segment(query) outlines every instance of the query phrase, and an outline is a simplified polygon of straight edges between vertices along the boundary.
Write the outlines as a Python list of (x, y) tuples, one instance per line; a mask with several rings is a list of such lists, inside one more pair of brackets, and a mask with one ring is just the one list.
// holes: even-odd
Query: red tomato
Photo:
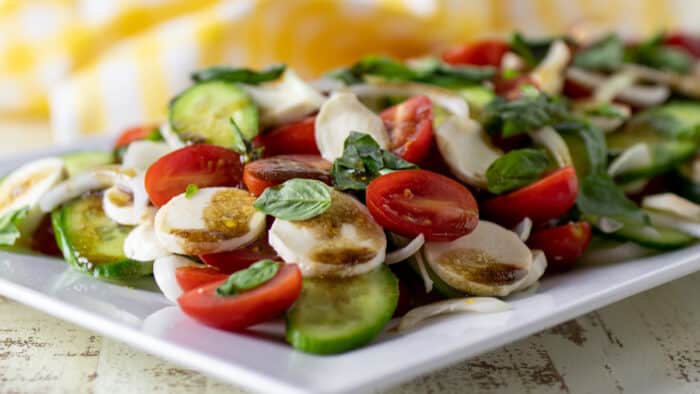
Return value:
[(433, 124), (433, 109), (431, 100), (426, 96), (417, 96), (384, 110), (380, 115), (385, 125), (390, 137), (390, 150), (405, 160), (415, 163), (424, 158), (428, 153), (433, 137), (432, 122)]
[(258, 196), (268, 187), (277, 185), (294, 178), (301, 178), (316, 179), (329, 184), (331, 183), (330, 171), (331, 167), (331, 163), (316, 155), (280, 155), (259, 160), (249, 163), (244, 167), (243, 176), (243, 181), (250, 192)]
[(476, 202), (470, 191), (461, 184), (445, 176), (425, 170), (400, 170), (378, 177), (369, 184), (366, 191), (366, 200), (367, 206), (374, 219), (386, 229), (407, 237), (414, 237), (422, 233), (428, 241), (446, 241), (453, 240), (469, 233), (475, 228), (478, 222), (478, 210)]
[(279, 256), (269, 244), (266, 235), (252, 243), (236, 250), (212, 254), (203, 255), (199, 256), (206, 264), (215, 267), (222, 272), (229, 274), (247, 268), (255, 262), (266, 259), (276, 260), (280, 260)]
[(243, 166), (237, 153), (231, 150), (218, 146), (202, 144), (188, 146), (172, 152), (162, 157), (148, 168), (145, 177), (145, 187), (150, 199), (157, 208), (168, 202), (171, 198), (184, 192), (189, 184), (194, 184), (201, 188), (206, 187), (220, 186), (243, 187), (242, 178)]
[(295, 264), (284, 264), (270, 281), (254, 289), (231, 296), (221, 296), (216, 293), (216, 289), (226, 281), (217, 281), (189, 291), (182, 295), (177, 301), (184, 313), (206, 325), (227, 330), (240, 330), (253, 325), (267, 321), (281, 314), (293, 304), (300, 294), (302, 287), (302, 277), (301, 272)]
[(503, 56), (509, 50), (509, 46), (505, 41), (494, 39), (489, 40), (487, 39), (453, 48), (445, 52), (442, 57), (445, 62), (455, 65), (465, 64), (469, 65), (488, 66), (492, 66), (499, 67)]
[(62, 253), (56, 241), (54, 230), (52, 224), (51, 215), (44, 215), (40, 223), (32, 236), (31, 243), (31, 249), (46, 255), (61, 257)]
[(540, 249), (545, 253), (548, 263), (548, 270), (561, 270), (570, 268), (585, 251), (589, 244), (592, 232), (591, 225), (587, 222), (573, 222), (565, 225), (545, 229), (537, 231), (531, 234), (527, 242), (531, 249)]
[(213, 282), (227, 279), (228, 275), (215, 268), (209, 267), (185, 266), (181, 267), (178, 267), (175, 274), (177, 282), (184, 292), (186, 292), (190, 290)]
[(266, 132), (259, 136), (261, 144), (265, 147), (264, 154), (267, 156), (272, 156), (284, 154), (300, 154), (321, 155), (316, 145), (314, 130), (315, 116), (310, 116), (300, 121), (280, 126), (272, 130)]
[(114, 144), (114, 148), (117, 148), (128, 145), (132, 142), (140, 140), (146, 139), (153, 130), (158, 127), (151, 125), (145, 125), (143, 126), (138, 126), (126, 129), (121, 133), (117, 139)]
[(700, 58), (700, 36), (695, 36), (687, 34), (679, 33), (675, 33), (667, 36), (665, 42), (667, 45), (681, 48), (686, 50), (690, 54), (696, 58)]
[(575, 204), (578, 193), (578, 183), (573, 167), (565, 167), (554, 172), (534, 183), (509, 193), (486, 200), (481, 205), (481, 210), (484, 216), (506, 226), (511, 226), (528, 217), (536, 223), (541, 223), (561, 216), (568, 212)]

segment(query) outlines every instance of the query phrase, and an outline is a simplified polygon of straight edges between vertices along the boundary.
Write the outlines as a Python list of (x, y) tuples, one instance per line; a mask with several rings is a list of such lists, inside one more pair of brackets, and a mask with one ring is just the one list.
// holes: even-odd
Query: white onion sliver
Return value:
[(556, 160), (558, 166), (561, 167), (571, 166), (573, 162), (570, 152), (566, 143), (559, 133), (558, 133), (551, 127), (547, 126), (533, 132), (529, 133), (530, 136), (536, 144), (545, 147), (552, 155)]
[(624, 224), (614, 219), (607, 217), (601, 217), (598, 221), (597, 226), (602, 232), (607, 234), (616, 232), (622, 228)]
[(680, 219), (676, 216), (658, 212), (647, 211), (653, 224), (674, 229), (692, 236), (696, 238), (700, 238), (700, 223)]
[(548, 265), (547, 261), (546, 256), (542, 250), (531, 250), (532, 256), (532, 263), (527, 275), (522, 281), (516, 290), (518, 291), (526, 289), (532, 286), (537, 283), (544, 273)]
[(700, 222), (700, 206), (691, 201), (672, 193), (663, 193), (654, 195), (645, 196), (641, 204), (643, 208), (659, 211), (696, 223)]
[(530, 236), (533, 224), (532, 220), (528, 217), (526, 217), (518, 223), (512, 230), (517, 234), (521, 241), (525, 242)]
[(186, 143), (180, 139), (180, 137), (174, 132), (170, 126), (169, 122), (166, 121), (160, 126), (159, 130), (162, 136), (171, 149), (176, 150), (185, 147)]
[(636, 74), (628, 70), (626, 70), (615, 74), (607, 78), (604, 83), (603, 83), (594, 90), (593, 97), (594, 101), (604, 103), (611, 102), (620, 93), (634, 84), (636, 80)]
[(510, 305), (496, 298), (488, 297), (467, 297), (469, 298), (451, 299), (442, 301), (412, 309), (400, 320), (397, 331), (401, 332), (411, 328), (423, 321), (432, 317), (443, 314), (459, 312), (490, 313), (507, 311), (511, 309)]
[(126, 182), (133, 175), (119, 169), (118, 166), (112, 165), (81, 173), (60, 183), (46, 193), (38, 203), (42, 212), (50, 212), (58, 206), (89, 191), (107, 188), (119, 182)]
[(412, 256), (418, 252), (425, 242), (424, 234), (421, 233), (405, 246), (386, 255), (385, 260), (385, 264), (394, 264), (405, 260)]
[(431, 292), (433, 287), (433, 282), (428, 273), (425, 265), (425, 261), (422, 252), (415, 254), (416, 258), (416, 262), (418, 266), (420, 274), (423, 280), (426, 292), (427, 293)]
[(653, 161), (650, 148), (647, 143), (638, 143), (631, 146), (611, 162), (608, 168), (608, 174), (613, 177), (624, 173), (646, 167), (652, 164)]

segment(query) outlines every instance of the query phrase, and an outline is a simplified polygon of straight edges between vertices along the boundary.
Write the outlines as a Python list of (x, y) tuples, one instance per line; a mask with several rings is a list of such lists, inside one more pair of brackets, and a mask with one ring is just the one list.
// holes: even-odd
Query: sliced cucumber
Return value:
[(395, 276), (385, 265), (365, 274), (342, 279), (320, 278), (305, 278), (301, 296), (287, 313), (286, 337), (288, 342), (295, 348), (305, 352), (321, 354), (330, 354), (344, 352), (365, 345), (378, 335), (391, 318), (398, 303), (398, 282)]
[(649, 178), (670, 171), (678, 165), (690, 159), (694, 155), (696, 148), (696, 144), (691, 141), (668, 141), (649, 146), (652, 160), (650, 165), (639, 168), (634, 168), (616, 176), (615, 179), (622, 183), (626, 183), (644, 178)]
[(68, 176), (71, 177), (82, 172), (101, 166), (114, 163), (114, 157), (112, 152), (102, 151), (83, 151), (79, 152), (75, 152), (63, 155), (62, 157)]
[(696, 203), (700, 204), (700, 182), (696, 182), (693, 172), (697, 166), (696, 162), (700, 160), (700, 156), (696, 156), (694, 160), (686, 163), (676, 169), (669, 183), (674, 191), (681, 196), (686, 198)]
[(480, 85), (474, 85), (465, 87), (459, 89), (458, 92), (467, 102), (469, 104), (470, 110), (474, 110), (475, 114), (480, 114), (486, 105), (493, 100), (496, 96), (493, 90), (487, 87)]
[(92, 273), (95, 277), (118, 280), (145, 276), (152, 273), (152, 263), (146, 263), (127, 259), (123, 253), (123, 244), (132, 227), (117, 224), (105, 215), (102, 209), (102, 197), (96, 194), (92, 194), (76, 199), (66, 204), (52, 213), (52, 223), (58, 244), (67, 262), (82, 271)]
[[(687, 234), (674, 229), (634, 222), (617, 217), (612, 219), (623, 224), (622, 228), (610, 234), (605, 235), (619, 239), (628, 240), (647, 247), (662, 250), (668, 250), (677, 249), (689, 245), (694, 242), (694, 238)], [(590, 220), (595, 226), (598, 220)]]
[(236, 84), (220, 81), (209, 81), (192, 86), (174, 99), (170, 106), (169, 118), (172, 129), (182, 140), (198, 143), (207, 143), (230, 148), (240, 144), (239, 138), (234, 131), (231, 121), (233, 119), (245, 138), (251, 139), (258, 134), (258, 109), (248, 94)]

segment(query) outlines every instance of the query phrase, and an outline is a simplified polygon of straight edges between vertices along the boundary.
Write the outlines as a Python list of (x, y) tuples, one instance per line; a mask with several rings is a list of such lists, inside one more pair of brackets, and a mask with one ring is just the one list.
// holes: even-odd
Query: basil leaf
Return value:
[(606, 173), (594, 173), (586, 176), (579, 180), (579, 194), (577, 200), (577, 207), (582, 213), (592, 215), (599, 217), (621, 217), (630, 219), (641, 222), (648, 222), (648, 217), (633, 201), (629, 200), (623, 192)]
[(247, 138), (243, 133), (233, 118), (231, 116), (230, 121), (234, 135), (236, 135), (234, 147), (230, 148), (240, 155), (242, 163), (247, 163), (261, 158), (264, 150), (264, 147), (259, 147), (254, 145), (251, 139)]
[(12, 246), (21, 235), (18, 226), (27, 215), (29, 210), (28, 206), (19, 209), (5, 213), (4, 215), (0, 216), (0, 245)]
[(260, 71), (244, 68), (234, 68), (226, 66), (216, 66), (197, 71), (191, 74), (191, 79), (196, 83), (213, 80), (220, 80), (228, 82), (251, 84), (255, 85), (265, 82), (276, 80), (283, 74), (286, 68), (284, 64), (273, 65)]
[(530, 94), (528, 93), (515, 100), (506, 100), (502, 98), (496, 98), (487, 105), (484, 112), (485, 122), (485, 128), (490, 132), (500, 132), (503, 137), (507, 137), (536, 130), (545, 126), (551, 126), (567, 119), (570, 115), (567, 103), (563, 99), (550, 97), (543, 93)]
[(527, 38), (519, 32), (516, 32), (511, 35), (509, 42), (510, 49), (523, 58), (527, 65), (531, 68), (537, 65), (546, 55), (551, 44), (557, 39), (562, 37), (532, 38)]
[(306, 220), (318, 216), (327, 210), (331, 205), (332, 200), (331, 195), (331, 188), (322, 182), (316, 180), (295, 178), (287, 181), (280, 185), (266, 189), (258, 198), (254, 203), (255, 208), (269, 215), (285, 220), (293, 220), (297, 221)]
[(601, 103), (593, 107), (586, 109), (584, 112), (585, 115), (594, 117), (598, 117), (618, 119), (625, 118), (625, 115), (614, 105), (610, 103)]
[(198, 186), (195, 184), (188, 184), (185, 191), (185, 198), (188, 199), (192, 198), (199, 190)]
[(280, 263), (276, 261), (265, 259), (255, 263), (246, 269), (231, 274), (225, 283), (224, 283), (216, 289), (217, 294), (221, 296), (230, 296), (254, 289), (270, 281), (279, 271)]
[(404, 160), (390, 152), (382, 150), (373, 138), (367, 134), (354, 131), (345, 139), (343, 155), (334, 161), (331, 171), (333, 185), (340, 190), (364, 190), (371, 181), (378, 176), (394, 170), (418, 168), (413, 164)]
[(486, 171), (486, 175), (489, 191), (495, 194), (501, 194), (530, 184), (539, 179), (549, 166), (549, 160), (546, 154), (541, 151), (534, 149), (520, 149), (511, 151), (494, 161)]
[[(573, 156), (574, 164), (578, 177), (592, 173), (605, 173), (607, 170), (607, 148), (604, 134), (601, 129), (584, 120), (573, 118), (555, 125), (555, 128), (564, 138)], [(572, 153), (581, 150), (581, 145), (583, 145), (584, 151), (581, 158)]]
[(665, 45), (665, 34), (662, 32), (653, 36), (648, 40), (636, 46), (630, 47), (625, 54), (625, 60), (629, 62), (642, 64), (654, 68), (683, 74), (687, 74), (691, 72), (694, 64), (694, 60), (691, 55), (681, 49)]
[(623, 63), (624, 57), (624, 45), (621, 39), (616, 34), (610, 34), (580, 51), (574, 56), (573, 63), (574, 65), (585, 69), (609, 71), (618, 67)]

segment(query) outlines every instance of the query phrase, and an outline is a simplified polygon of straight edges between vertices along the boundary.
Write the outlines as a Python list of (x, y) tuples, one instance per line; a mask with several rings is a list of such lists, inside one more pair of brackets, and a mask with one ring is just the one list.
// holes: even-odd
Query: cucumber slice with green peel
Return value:
[(638, 168), (631, 169), (623, 173), (616, 176), (615, 180), (623, 184), (640, 179), (652, 177), (670, 171), (680, 164), (690, 159), (694, 156), (697, 146), (695, 142), (689, 141), (668, 141), (649, 146), (652, 160), (650, 165)]
[(474, 110), (475, 114), (480, 114), (488, 103), (492, 101), (496, 96), (493, 90), (487, 87), (480, 85), (475, 85), (464, 87), (459, 89), (458, 92), (468, 103), (470, 110)]
[(91, 273), (94, 277), (116, 280), (133, 278), (145, 276), (152, 273), (152, 263), (131, 260), (125, 257), (123, 251), (123, 244), (132, 227), (117, 224), (105, 215), (102, 209), (102, 197), (96, 194), (92, 194), (70, 201), (62, 207), (52, 212), (52, 224), (58, 244), (66, 261), (81, 271)]
[(230, 148), (240, 145), (239, 137), (234, 131), (231, 120), (235, 121), (236, 124), (245, 138), (251, 139), (258, 134), (258, 111), (257, 107), (249, 95), (240, 87), (235, 84), (221, 81), (210, 81), (194, 85), (175, 98), (170, 105), (169, 119), (172, 129), (182, 140), (191, 142), (212, 144)]
[[(630, 221), (616, 217), (612, 219), (619, 222), (624, 226), (613, 233), (604, 235), (613, 238), (632, 241), (640, 245), (655, 249), (664, 250), (672, 250), (687, 246), (693, 243), (695, 240), (692, 236), (674, 229)], [(597, 226), (598, 220), (587, 217), (586, 220)]]
[(62, 157), (68, 176), (71, 177), (88, 170), (104, 165), (113, 164), (114, 162), (114, 156), (112, 152), (102, 151), (82, 151), (80, 152), (75, 152), (63, 155)]
[(398, 280), (387, 266), (383, 265), (368, 273), (347, 278), (305, 278), (301, 296), (287, 313), (286, 336), (287, 340), (294, 348), (306, 352), (320, 354), (331, 354), (343, 352), (363, 346), (376, 337), (390, 320), (398, 303)]

